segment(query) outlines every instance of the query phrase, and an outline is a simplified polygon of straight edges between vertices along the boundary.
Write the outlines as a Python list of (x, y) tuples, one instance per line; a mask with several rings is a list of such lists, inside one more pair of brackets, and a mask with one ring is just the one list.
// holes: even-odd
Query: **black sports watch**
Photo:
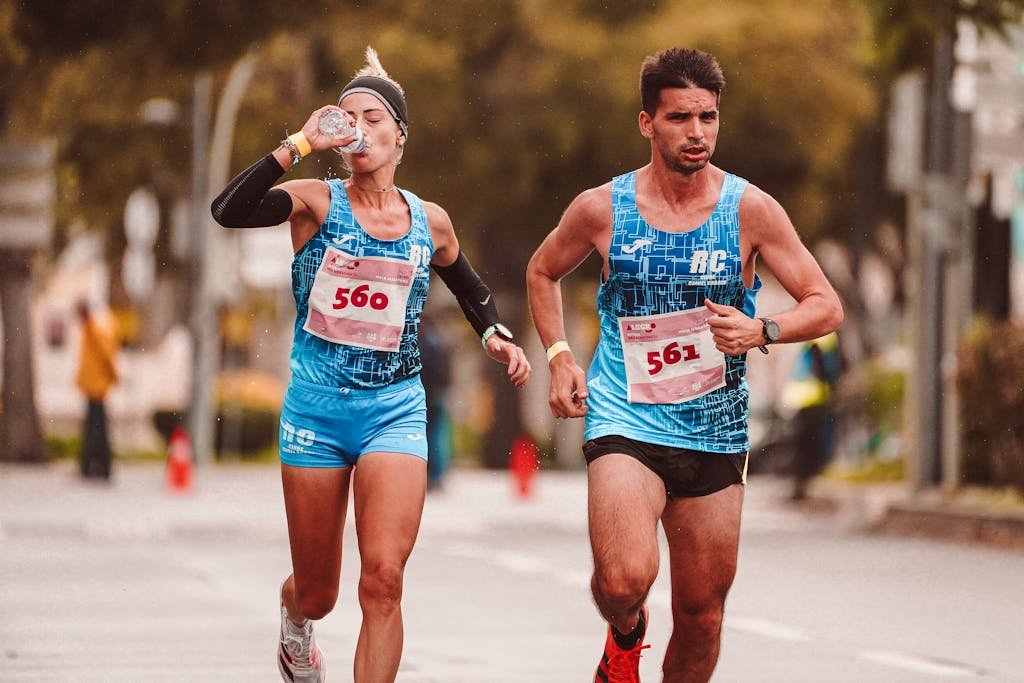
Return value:
[(763, 328), (762, 333), (766, 340), (767, 340), (765, 344), (758, 347), (761, 352), (765, 354), (769, 353), (766, 345), (776, 342), (781, 335), (781, 331), (779, 325), (773, 320), (769, 318), (759, 318), (763, 324)]

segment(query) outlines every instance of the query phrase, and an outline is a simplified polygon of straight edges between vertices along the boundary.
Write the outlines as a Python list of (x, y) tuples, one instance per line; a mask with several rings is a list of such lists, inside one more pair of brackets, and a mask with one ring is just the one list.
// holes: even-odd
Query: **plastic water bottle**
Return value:
[(321, 115), (318, 122), (319, 131), (331, 137), (344, 137), (355, 135), (356, 139), (339, 149), (345, 153), (359, 153), (365, 150), (367, 146), (363, 131), (357, 126), (350, 125), (348, 118), (344, 113), (336, 109), (331, 109)]

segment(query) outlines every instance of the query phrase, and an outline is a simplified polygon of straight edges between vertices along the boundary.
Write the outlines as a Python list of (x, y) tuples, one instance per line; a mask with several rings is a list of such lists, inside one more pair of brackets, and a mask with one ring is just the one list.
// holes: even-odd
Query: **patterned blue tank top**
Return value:
[[(746, 356), (725, 356), (724, 386), (679, 403), (631, 402), (619, 319), (663, 315), (704, 307), (704, 299), (739, 308), (752, 317), (761, 280), (755, 276), (753, 289), (743, 284), (738, 207), (748, 181), (727, 173), (716, 207), (706, 223), (688, 232), (669, 232), (649, 225), (636, 207), (636, 171), (612, 179), (613, 214), (612, 235), (608, 258), (609, 274), (598, 289), (597, 308), (600, 320), (600, 340), (588, 373), (589, 411), (586, 417), (586, 439), (615, 434), (651, 443), (719, 453), (740, 453), (749, 449), (747, 423), (749, 394), (745, 379)], [(678, 346), (674, 357), (667, 362), (679, 362)]]
[[(429, 289), (429, 265), (434, 248), (422, 201), (413, 193), (399, 189), (411, 212), (411, 228), (401, 239), (383, 240), (371, 236), (357, 224), (342, 179), (327, 180), (331, 197), (329, 213), (317, 233), (296, 253), (292, 265), (292, 286), (297, 308), (290, 364), (293, 377), (318, 385), (341, 388), (376, 389), (418, 374), (421, 369), (418, 336), (420, 317)], [(346, 267), (361, 267), (371, 264), (373, 278), (363, 280), (347, 279)], [(391, 330), (389, 341), (380, 341), (380, 329)], [(356, 315), (360, 320), (336, 318), (332, 315)], [(403, 312), (400, 300), (407, 294)], [(390, 326), (379, 322), (388, 317)]]

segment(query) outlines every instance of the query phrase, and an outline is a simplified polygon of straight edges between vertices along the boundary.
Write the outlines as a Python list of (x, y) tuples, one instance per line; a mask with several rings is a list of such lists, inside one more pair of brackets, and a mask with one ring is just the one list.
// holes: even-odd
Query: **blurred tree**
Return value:
[[(80, 217), (90, 228), (111, 231), (119, 226), (127, 193), (148, 180), (163, 193), (183, 193), (189, 168), (187, 134), (173, 129), (158, 135), (142, 127), (138, 111), (142, 102), (157, 95), (186, 101), (192, 74), (227, 63), (294, 16), (278, 3), (265, 0), (214, 3), (182, 0), (160, 3), (89, 0), (67, 4), (0, 0), (0, 135), (14, 140), (44, 135), (57, 138), (59, 193), (57, 212), (58, 228), (64, 228)], [(32, 365), (27, 301), (5, 306), (5, 310), (24, 314), (3, 319), (5, 329), (1, 459), (29, 461), (47, 458), (35, 408)], [(27, 298), (31, 253), (0, 248), (0, 296), (7, 300)], [(312, 21), (332, 3), (308, 3), (303, 16)], [(19, 429), (10, 429), (11, 421), (18, 421)]]
[[(856, 0), (852, 4), (866, 10), (867, 30), (863, 32), (862, 47), (866, 77), (877, 105), (873, 116), (858, 123), (856, 137), (862, 143), (855, 146), (847, 163), (852, 168), (855, 185), (856, 206), (847, 230), (836, 234), (849, 244), (860, 244), (860, 248), (851, 252), (855, 260), (873, 248), (893, 268), (895, 281), (903, 281), (906, 259), (892, 250), (893, 245), (881, 243), (879, 226), (884, 224), (904, 226), (906, 217), (905, 197), (892, 193), (886, 185), (887, 118), (889, 114), (892, 84), (899, 75), (911, 70), (931, 74), (936, 41), (940, 32), (952, 30), (958, 18), (968, 19), (984, 30), (1003, 34), (1008, 26), (1020, 21), (1024, 10), (1024, 0)], [(852, 313), (847, 319), (854, 325), (867, 314), (858, 291), (851, 290), (842, 292)], [(896, 292), (896, 304), (902, 309), (904, 291), (901, 286)], [(866, 351), (889, 340), (866, 340)], [(991, 287), (998, 278), (989, 278), (986, 284)], [(988, 232), (982, 220), (981, 233)]]
[(873, 46), (878, 70), (892, 77), (906, 70), (929, 67), (932, 62), (935, 39), (938, 32), (952, 26), (957, 18), (966, 18), (981, 28), (1003, 34), (1008, 26), (1019, 21), (1024, 13), (1024, 0), (894, 0), (857, 0), (869, 11), (873, 30)]
[[(269, 0), (214, 3), (175, 1), (160, 4), (87, 0), (68, 7), (0, 0), (0, 108), (7, 102), (11, 129), (23, 134), (58, 134), (60, 142), (60, 229), (80, 216), (90, 228), (119, 232), (124, 198), (141, 183), (151, 184), (164, 198), (187, 193), (191, 145), (186, 126), (148, 127), (138, 121), (139, 104), (154, 96), (189, 102), (193, 73), (209, 67), (222, 80), (226, 64), (257, 42), (258, 72), (245, 98), (235, 139), (232, 172), (242, 169), (301, 124), (312, 108), (336, 100), (338, 89), (361, 64), (365, 44), (374, 44), (392, 75), (405, 86), (410, 104), (411, 135), (399, 181), (449, 210), (469, 256), (497, 291), (503, 311), (523, 338), (532, 333), (527, 319), (522, 274), (529, 256), (577, 192), (647, 162), (650, 147), (637, 130), (639, 66), (644, 56), (677, 44), (707, 49), (719, 57), (729, 81), (722, 105), (722, 134), (715, 162), (750, 179), (782, 200), (805, 239), (850, 232), (855, 184), (849, 161), (862, 122), (872, 117), (874, 102), (863, 41), (868, 25), (863, 7), (846, 0), (823, 0), (810, 9), (801, 0), (729, 0), (722, 3), (577, 0), (455, 0), (442, 4), (425, 0), (379, 0), (373, 3), (316, 3), (297, 13)], [(500, 460), (521, 423), (515, 392), (500, 380), (496, 413), (505, 423), (486, 450)], [(327, 175), (340, 170), (326, 154), (293, 173)], [(158, 261), (174, 266), (164, 234), (158, 247)], [(576, 277), (597, 280), (599, 266), (594, 259)]]
[[(730, 81), (723, 102), (723, 130), (716, 162), (755, 181), (786, 204), (805, 238), (823, 234), (843, 221), (850, 202), (835, 201), (837, 185), (849, 196), (848, 168), (835, 160), (847, 158), (858, 122), (870, 115), (872, 104), (859, 54), (860, 16), (843, 1), (824, 2), (811, 13), (795, 0), (773, 3), (739, 0), (712, 6), (698, 2), (632, 3), (634, 11), (604, 11), (600, 4), (587, 0), (477, 3), (451, 2), (439, 13), (434, 2), (408, 1), (394, 8), (395, 25), (377, 31), (373, 41), (389, 63), (393, 74), (408, 87), (413, 129), (402, 179), (450, 211), (468, 251), (488, 280), (503, 289), (502, 310), (521, 334), (531, 334), (525, 307), (522, 275), (527, 259), (576, 193), (647, 162), (650, 148), (637, 129), (639, 67), (643, 56), (674, 45), (697, 46), (717, 54)], [(518, 399), (495, 374), (497, 424), (484, 451), (491, 465), (502, 465), (513, 436), (521, 431)], [(579, 276), (598, 279), (597, 261), (585, 266)]]

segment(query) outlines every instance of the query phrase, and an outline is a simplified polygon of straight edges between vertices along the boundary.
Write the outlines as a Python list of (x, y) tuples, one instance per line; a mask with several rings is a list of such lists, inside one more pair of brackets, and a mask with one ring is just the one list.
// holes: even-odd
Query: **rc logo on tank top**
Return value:
[(329, 246), (315, 276), (308, 300), (309, 310), (303, 329), (313, 335), (331, 342), (376, 350), (398, 352), (404, 327), (407, 304), (416, 272), (416, 263), (409, 260), (376, 256), (358, 257)]
[(728, 252), (724, 250), (693, 250), (690, 260), (689, 273), (693, 274), (710, 275), (717, 274), (724, 270), (727, 266), (726, 261), (728, 257)]

